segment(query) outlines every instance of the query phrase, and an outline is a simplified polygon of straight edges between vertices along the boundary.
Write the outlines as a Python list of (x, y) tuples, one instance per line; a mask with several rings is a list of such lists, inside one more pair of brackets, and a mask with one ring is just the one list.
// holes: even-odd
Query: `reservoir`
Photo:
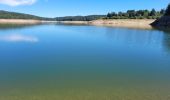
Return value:
[(169, 32), (152, 29), (139, 29), (112, 27), (97, 26), (77, 25), (64, 25), (53, 24), (49, 25), (18, 26), (0, 26), (0, 100), (169, 100), (170, 98), (170, 34)]

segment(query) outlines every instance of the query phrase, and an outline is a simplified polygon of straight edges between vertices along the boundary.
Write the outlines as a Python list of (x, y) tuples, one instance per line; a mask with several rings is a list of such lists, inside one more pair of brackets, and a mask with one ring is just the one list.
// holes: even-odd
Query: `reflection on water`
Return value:
[[(134, 44), (132, 45), (145, 46), (156, 46), (158, 48), (160, 47), (162, 42), (160, 42), (163, 38), (164, 34), (161, 34), (164, 32), (159, 31), (159, 32), (155, 30), (148, 30), (132, 29), (127, 35), (127, 31), (131, 30), (129, 29), (123, 29), (123, 30), (120, 28), (113, 29), (107, 28), (106, 29), (106, 33), (107, 37), (117, 42), (122, 44), (123, 45), (130, 45)], [(119, 31), (122, 30), (122, 32)], [(112, 30), (111, 32), (109, 31)]]
[(165, 50), (167, 50), (170, 54), (170, 33), (165, 33), (163, 39), (163, 45), (165, 46)]
[[(50, 25), (40, 25), (34, 27), (16, 28), (15, 30), (11, 28), (4, 30), (0, 28), (0, 100), (168, 100), (170, 92), (170, 72), (170, 54), (169, 50), (170, 36), (163, 31), (153, 30), (142, 30), (122, 28), (98, 27), (94, 26)], [(19, 34), (10, 34), (12, 33), (21, 33)], [(32, 44), (36, 41), (36, 45)], [(11, 42), (18, 42), (16, 43), (9, 43)], [(41, 42), (38, 42), (40, 38)]]
[(0, 24), (0, 30), (4, 30), (13, 29), (25, 28), (29, 27), (33, 27), (39, 25), (44, 25), (42, 24)]
[(0, 35), (0, 41), (11, 42), (38, 42), (38, 38), (31, 36), (19, 34), (7, 34), (3, 35)]

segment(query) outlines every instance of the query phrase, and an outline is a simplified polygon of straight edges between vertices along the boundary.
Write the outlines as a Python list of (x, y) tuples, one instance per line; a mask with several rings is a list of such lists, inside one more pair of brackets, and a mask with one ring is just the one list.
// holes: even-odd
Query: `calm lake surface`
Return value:
[(149, 30), (135, 29), (121, 28), (105, 27), (89, 26), (59, 25), (33, 25), (35, 26), (13, 27), (1, 27), (0, 30), (0, 100), (170, 100), (170, 33), (157, 30)]

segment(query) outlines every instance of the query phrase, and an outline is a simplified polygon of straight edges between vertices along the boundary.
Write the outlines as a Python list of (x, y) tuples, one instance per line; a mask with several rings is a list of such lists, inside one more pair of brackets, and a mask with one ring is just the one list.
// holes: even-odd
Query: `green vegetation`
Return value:
[(1, 9), (0, 14), (0, 19), (30, 19), (41, 20), (58, 21), (90, 21), (99, 19), (103, 18), (104, 19), (157, 19), (164, 15), (170, 15), (170, 4), (165, 11), (164, 9), (163, 9), (159, 11), (157, 11), (154, 9), (150, 10), (152, 11), (146, 10), (139, 10), (137, 11), (133, 10), (129, 10), (126, 12), (117, 12), (119, 13), (113, 12), (109, 13), (106, 15), (97, 15), (81, 16), (68, 16), (64, 17), (48, 18), (42, 17), (26, 14), (13, 12), (3, 11)]
[(1, 9), (0, 14), (0, 19), (29, 19), (42, 20), (57, 21), (88, 21), (95, 20), (101, 18), (106, 17), (106, 15), (96, 15), (82, 16), (69, 16), (63, 17), (49, 18), (42, 17), (26, 14), (13, 12), (3, 11)]
[(60, 17), (54, 18), (58, 21), (90, 21), (95, 20), (106, 17), (106, 15), (90, 15), (88, 16), (72, 16)]
[(166, 16), (170, 16), (170, 4), (169, 4), (166, 10), (165, 15)]
[(151, 24), (153, 27), (158, 28), (162, 30), (163, 29), (164, 30), (168, 30), (169, 32), (170, 24), (170, 3), (165, 11), (164, 15), (163, 16), (152, 23)]
[(146, 10), (139, 10), (137, 11), (133, 10), (129, 10), (126, 12), (117, 12), (119, 13), (114, 12), (108, 13), (106, 19), (157, 19), (161, 17), (161, 16), (165, 14), (165, 10), (163, 8), (161, 11), (157, 11), (154, 9), (150, 10), (152, 11)]
[[(165, 10), (163, 9), (159, 10), (161, 11), (157, 11), (154, 9), (150, 10), (152, 11), (146, 10), (139, 10), (137, 11), (133, 10), (129, 10), (126, 12), (117, 12), (119, 13), (113, 12), (109, 13), (106, 15), (98, 15), (82, 16), (73, 16), (59, 17), (54, 18), (58, 21), (90, 21), (99, 19), (103, 18), (104, 19), (158, 19), (165, 14)], [(170, 7), (169, 8), (170, 10)]]
[(0, 19), (29, 19), (42, 20), (54, 20), (51, 18), (46, 18), (32, 15), (20, 13), (13, 12), (3, 11), (1, 9), (0, 14)]

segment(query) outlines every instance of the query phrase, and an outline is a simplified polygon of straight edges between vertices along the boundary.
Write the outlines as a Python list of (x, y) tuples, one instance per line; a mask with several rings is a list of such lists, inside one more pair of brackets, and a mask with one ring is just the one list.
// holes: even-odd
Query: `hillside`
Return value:
[(57, 22), (58, 21), (90, 21), (95, 20), (106, 17), (106, 15), (90, 15), (88, 16), (71, 16), (61, 17), (57, 17), (55, 18)]
[(169, 4), (164, 15), (163, 17), (162, 15), (162, 17), (158, 19), (150, 25), (154, 26), (152, 27), (163, 28), (170, 28), (170, 4)]
[(21, 13), (12, 12), (0, 10), (0, 19), (28, 19), (41, 20), (54, 20), (51, 18), (46, 18), (33, 15)]
[(105, 15), (96, 15), (82, 16), (69, 16), (63, 17), (49, 18), (41, 17), (33, 15), (21, 13), (13, 12), (6, 11), (0, 10), (0, 19), (30, 19), (39, 20), (43, 20), (58, 21), (90, 21), (105, 17), (107, 16)]
[(170, 16), (165, 16), (161, 17), (161, 18), (156, 20), (156, 21), (151, 24), (153, 26), (159, 28), (160, 27), (161, 28), (165, 27), (163, 28), (170, 28)]

